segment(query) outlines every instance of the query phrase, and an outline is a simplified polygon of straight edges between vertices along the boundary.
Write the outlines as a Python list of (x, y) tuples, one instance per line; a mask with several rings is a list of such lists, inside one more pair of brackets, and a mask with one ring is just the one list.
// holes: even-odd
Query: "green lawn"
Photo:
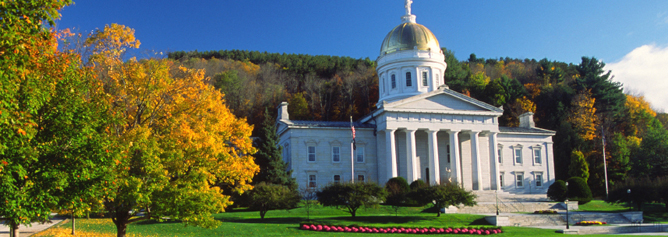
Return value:
[[(305, 231), (298, 229), (298, 223), (306, 220), (306, 212), (304, 208), (298, 208), (287, 211), (269, 211), (264, 220), (260, 219), (259, 212), (239, 210), (216, 214), (215, 218), (222, 221), (221, 225), (215, 229), (206, 229), (194, 227), (186, 227), (182, 223), (175, 221), (160, 222), (150, 221), (141, 222), (130, 225), (127, 233), (142, 236), (270, 236), (381, 236), (381, 234), (326, 232)], [(311, 215), (311, 220), (318, 223), (340, 225), (357, 225), (382, 227), (391, 226), (414, 227), (452, 227), (473, 226), (480, 227), (484, 226), (491, 227), (484, 221), (483, 216), (466, 214), (444, 214), (437, 218), (435, 213), (427, 213), (421, 208), (401, 208), (397, 217), (390, 207), (381, 207), (377, 209), (359, 209), (357, 218), (353, 218), (346, 212), (332, 208), (319, 207), (312, 210)], [(109, 219), (77, 219), (77, 231), (99, 233), (115, 233), (115, 227)], [(504, 233), (497, 236), (564, 236), (552, 230), (518, 227), (503, 227)], [(63, 223), (58, 228), (70, 228), (69, 223)], [(416, 236), (407, 234), (393, 234), (390, 236)], [(590, 206), (602, 205), (595, 202)]]
[[(585, 211), (608, 212), (615, 212), (630, 211), (634, 210), (635, 206), (624, 203), (620, 204), (608, 203), (602, 200), (593, 200), (588, 203), (583, 205), (579, 205), (578, 211)], [(642, 208), (643, 212), (644, 219), (646, 223), (655, 222), (668, 223), (668, 212), (665, 212), (665, 205), (660, 203), (645, 203)]]

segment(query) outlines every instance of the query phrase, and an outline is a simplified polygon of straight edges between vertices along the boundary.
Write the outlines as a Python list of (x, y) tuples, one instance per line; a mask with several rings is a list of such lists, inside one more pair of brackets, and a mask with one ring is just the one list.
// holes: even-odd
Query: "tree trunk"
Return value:
[(72, 210), (72, 217), (71, 215), (72, 221), (72, 235), (74, 236), (76, 235), (75, 228), (75, 221), (74, 210)]
[(437, 211), (437, 217), (440, 217), (441, 216), (441, 212), (439, 208)]
[(117, 237), (124, 237), (126, 236), (127, 226), (127, 222), (118, 220), (116, 224), (117, 232)]
[(260, 210), (261, 219), (264, 219), (265, 215), (267, 211), (263, 209)]
[(20, 225), (11, 223), (10, 225), (9, 223), (10, 229), (10, 236), (13, 237), (19, 237), (20, 235), (19, 230), (19, 226)]

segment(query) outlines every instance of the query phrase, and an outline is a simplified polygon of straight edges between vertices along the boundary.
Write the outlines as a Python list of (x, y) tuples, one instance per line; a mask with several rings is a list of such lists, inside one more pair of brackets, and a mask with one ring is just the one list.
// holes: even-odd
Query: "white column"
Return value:
[(554, 160), (553, 147), (553, 142), (546, 142), (544, 145), (546, 149), (545, 157), (545, 161), (542, 162), (544, 162), (548, 165), (547, 170), (547, 181), (552, 182), (547, 185), (551, 185), (555, 180), (556, 182), (555, 173)]
[(388, 155), (386, 158), (386, 180), (381, 180), (381, 184), (387, 182), (390, 178), (397, 177), (397, 173), (396, 152), (396, 147), (394, 132), (397, 130), (393, 129), (386, 129), (385, 132), (386, 140), (385, 138), (386, 146), (386, 151)]
[(472, 131), (470, 132), (471, 140), (471, 154), (472, 162), (475, 162), (474, 167), (475, 165), (475, 178), (476, 179), (472, 180), (472, 184), (478, 184), (477, 186), (477, 190), (483, 190), (482, 173), (481, 166), (481, 162), (479, 150), (479, 138), (478, 136), (480, 132)]
[(500, 190), (500, 181), (499, 174), (500, 176), (499, 168), (499, 164), (498, 160), (499, 158), (498, 154), (497, 137), (497, 132), (493, 132), (489, 134), (489, 140), (488, 138), (489, 144), (490, 156), (492, 167), (492, 176), (491, 180), (492, 182), (490, 185), (492, 190)]
[(449, 131), (450, 150), (451, 168), (451, 179), (453, 183), (457, 183), (461, 186), (463, 185), (461, 177), (461, 169), (459, 151), (459, 141), (458, 137), (459, 131)]
[(406, 152), (407, 156), (406, 158), (407, 164), (406, 171), (407, 177), (407, 181), (410, 183), (418, 179), (417, 174), (419, 173), (415, 170), (419, 167), (419, 163), (416, 160), (416, 147), (415, 134), (416, 130), (406, 130)]
[(437, 136), (438, 130), (429, 130), (428, 133), (429, 160), (430, 177), (429, 178), (432, 184), (440, 184), (440, 166), (438, 150)]

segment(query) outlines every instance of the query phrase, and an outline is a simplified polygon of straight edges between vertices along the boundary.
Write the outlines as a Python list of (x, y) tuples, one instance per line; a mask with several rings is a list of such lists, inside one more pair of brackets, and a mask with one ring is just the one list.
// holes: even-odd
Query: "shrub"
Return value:
[(421, 205), (432, 203), (437, 210), (437, 216), (440, 216), (441, 209), (451, 205), (454, 206), (461, 204), (468, 206), (476, 205), (475, 196), (471, 191), (467, 191), (456, 184), (450, 183), (442, 184), (430, 186), (426, 186), (415, 190), (412, 190), (410, 196)]
[(566, 186), (564, 181), (562, 180), (558, 180), (554, 183), (548, 188), (547, 195), (549, 199), (555, 201), (559, 202), (563, 202), (566, 198), (567, 187)]
[(414, 181), (410, 184), (410, 187), (411, 191), (414, 191), (421, 188), (422, 188), (430, 186), (427, 184), (422, 180), (419, 179)]
[(339, 183), (329, 184), (316, 194), (319, 202), (324, 206), (330, 206), (345, 207), (350, 214), (354, 217), (356, 216), (356, 212), (361, 206), (370, 207), (376, 207), (379, 203), (385, 199), (386, 194), (385, 190), (375, 183), (371, 182), (357, 182), (355, 183)]
[(261, 182), (261, 183), (255, 186), (249, 193), (250, 200), (249, 201), (251, 210), (260, 210), (261, 219), (264, 219), (265, 214), (270, 210), (281, 209), (287, 209), (295, 207), (300, 200), (300, 194), (295, 190), (293, 190), (286, 186)]
[(407, 195), (410, 191), (410, 187), (405, 179), (401, 177), (395, 177), (386, 182), (385, 189), (388, 195), (387, 196), (385, 203), (392, 206), (395, 212), (395, 215), (399, 215), (398, 214), (399, 207), (408, 205), (410, 204)]
[(568, 184), (568, 200), (577, 200), (579, 205), (585, 204), (591, 201), (593, 197), (590, 189), (586, 182), (582, 178), (578, 177), (572, 177), (567, 180)]

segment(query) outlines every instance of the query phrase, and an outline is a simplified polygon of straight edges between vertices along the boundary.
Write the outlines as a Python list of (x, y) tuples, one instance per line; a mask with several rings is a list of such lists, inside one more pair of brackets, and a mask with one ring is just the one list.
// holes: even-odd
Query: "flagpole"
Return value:
[(354, 158), (355, 160), (354, 153), (354, 149), (355, 133), (353, 124), (352, 120), (352, 116), (350, 116), (350, 120), (352, 136), (351, 145), (350, 144), (351, 150), (351, 183), (354, 183), (355, 176), (354, 175)]
[(608, 185), (607, 168), (607, 164), (605, 150), (605, 141), (606, 143), (605, 135), (605, 131), (603, 126), (601, 126), (602, 134), (602, 145), (603, 159), (605, 183), (606, 196), (606, 200), (608, 200), (609, 191), (608, 190)]

